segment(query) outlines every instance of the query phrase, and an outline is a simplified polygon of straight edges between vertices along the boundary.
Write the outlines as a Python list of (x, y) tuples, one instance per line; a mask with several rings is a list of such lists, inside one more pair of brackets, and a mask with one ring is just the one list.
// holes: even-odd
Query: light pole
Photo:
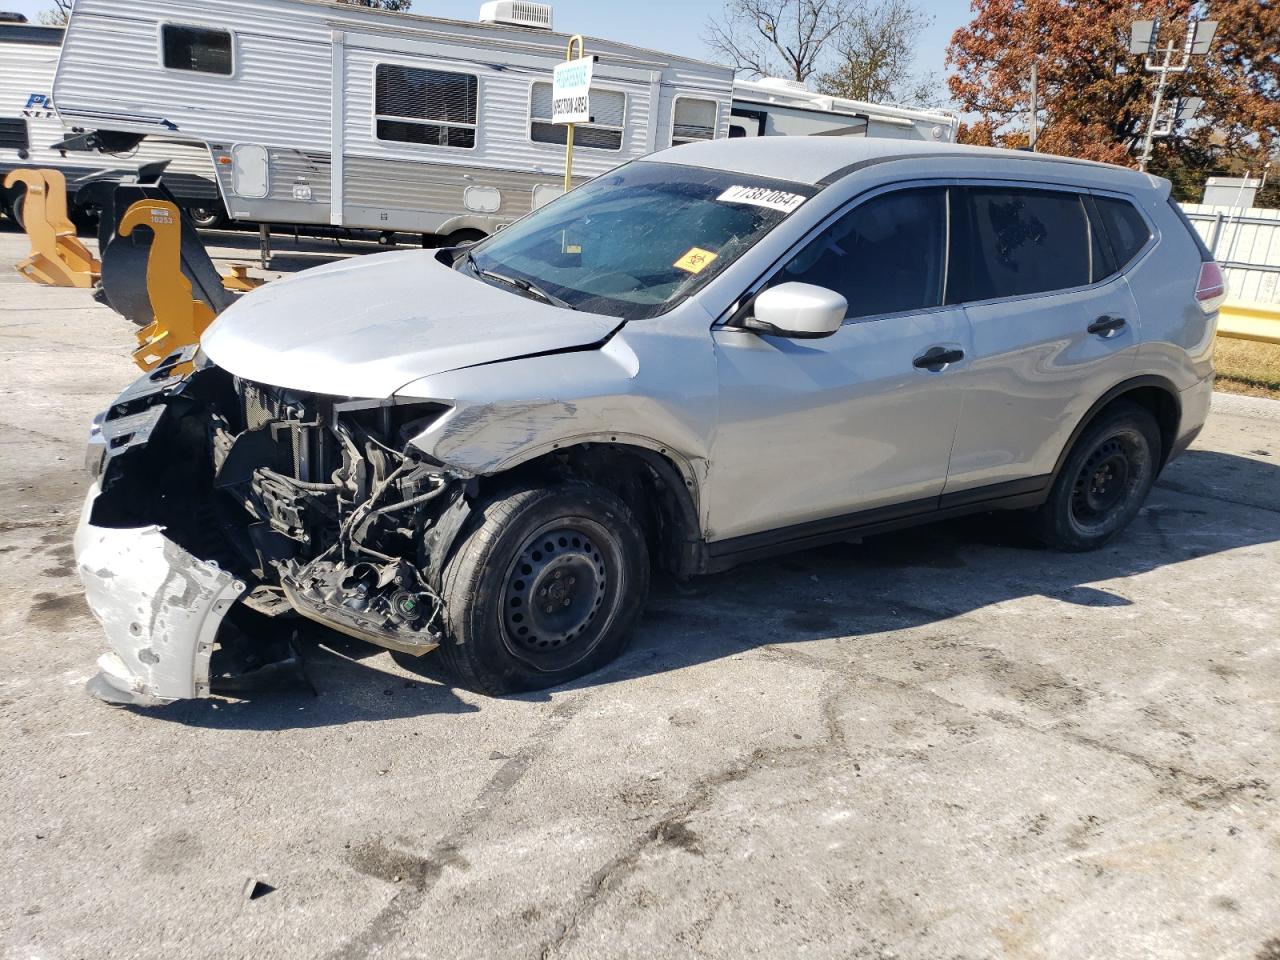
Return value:
[[(1130, 41), (1130, 53), (1144, 55), (1145, 72), (1158, 74), (1159, 78), (1150, 117), (1147, 124), (1142, 151), (1139, 160), (1139, 169), (1145, 172), (1151, 158), (1155, 137), (1168, 135), (1172, 130), (1172, 122), (1168, 129), (1162, 132), (1158, 129), (1165, 95), (1170, 75), (1186, 73), (1191, 67), (1193, 57), (1203, 56), (1208, 53), (1217, 28), (1217, 21), (1189, 20), (1179, 61), (1175, 63), (1174, 58), (1177, 51), (1175, 38), (1170, 37), (1156, 62), (1152, 55), (1159, 45), (1160, 19), (1150, 21), (1138, 21), (1133, 24)], [(1174, 122), (1184, 117), (1174, 116)]]

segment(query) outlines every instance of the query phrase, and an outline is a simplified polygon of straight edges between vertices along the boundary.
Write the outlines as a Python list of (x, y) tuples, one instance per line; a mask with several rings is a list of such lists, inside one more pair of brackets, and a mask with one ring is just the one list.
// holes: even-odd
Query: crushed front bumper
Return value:
[(100, 490), (96, 482), (88, 495), (74, 539), (76, 561), (90, 610), (105, 630), (110, 651), (97, 661), (101, 672), (87, 685), (90, 692), (107, 702), (152, 706), (209, 695), (210, 661), (217, 632), (230, 609), (247, 590), (247, 585), (213, 563), (202, 561), (166, 537), (159, 526), (119, 529), (94, 526), (90, 521)]

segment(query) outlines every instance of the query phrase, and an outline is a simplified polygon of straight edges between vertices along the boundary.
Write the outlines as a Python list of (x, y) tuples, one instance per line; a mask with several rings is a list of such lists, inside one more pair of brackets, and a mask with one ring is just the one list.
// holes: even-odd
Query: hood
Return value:
[(265, 384), (314, 393), (357, 398), (385, 398), (414, 380), (456, 369), (548, 351), (588, 346), (605, 340), (621, 323), (615, 318), (557, 308), (486, 283), (441, 264), (431, 251), (415, 250), (362, 257), (320, 267), (268, 284), (249, 294), (221, 314), (202, 337), (201, 346), (213, 363), (237, 376)]

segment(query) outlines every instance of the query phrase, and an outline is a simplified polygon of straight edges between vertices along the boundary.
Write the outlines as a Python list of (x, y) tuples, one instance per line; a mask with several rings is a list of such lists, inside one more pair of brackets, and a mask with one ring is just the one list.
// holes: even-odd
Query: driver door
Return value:
[[(717, 541), (774, 531), (770, 538), (785, 541), (864, 521), (870, 522), (935, 509), (942, 491), (961, 408), (954, 375), (965, 367), (972, 340), (963, 309), (943, 306), (947, 244), (947, 187), (919, 187), (884, 192), (862, 202), (825, 227), (765, 285), (797, 281), (837, 290), (849, 301), (849, 314), (838, 332), (824, 339), (794, 340), (724, 326), (713, 330), (720, 392), (720, 421), (712, 447), (707, 488), (709, 540)], [(952, 356), (950, 363), (928, 363), (926, 355), (944, 351)]]

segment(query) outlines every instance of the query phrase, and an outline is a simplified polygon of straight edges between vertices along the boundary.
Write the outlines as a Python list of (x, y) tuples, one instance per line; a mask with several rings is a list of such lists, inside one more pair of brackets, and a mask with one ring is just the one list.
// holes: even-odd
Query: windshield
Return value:
[(817, 192), (814, 187), (715, 170), (644, 161), (630, 163), (598, 178), (528, 216), (473, 248), (458, 266), (496, 283), (517, 286), (527, 293), (577, 309), (633, 320), (660, 315), (697, 291)]

